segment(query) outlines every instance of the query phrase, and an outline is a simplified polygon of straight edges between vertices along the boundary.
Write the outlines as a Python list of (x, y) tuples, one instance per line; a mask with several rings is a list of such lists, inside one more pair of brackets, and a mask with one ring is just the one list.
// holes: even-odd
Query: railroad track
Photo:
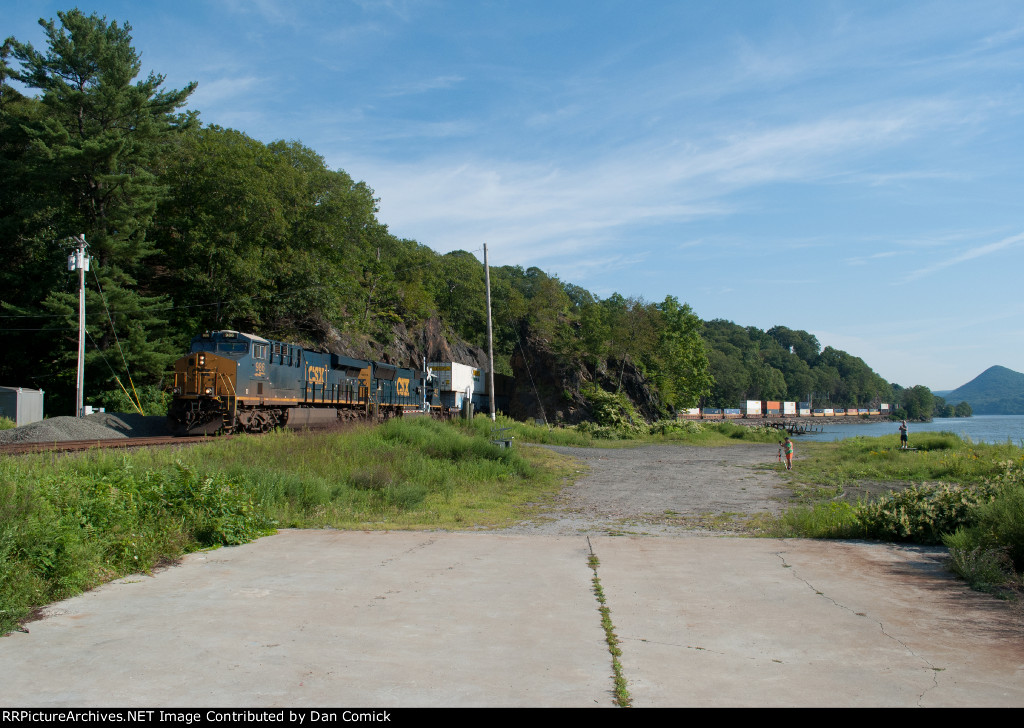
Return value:
[[(169, 445), (182, 445), (213, 441), (213, 438), (202, 436), (157, 436), (159, 437), (114, 438), (71, 441), (41, 442), (31, 442), (11, 443), (0, 446), (0, 455), (14, 455), (44, 452), (73, 452), (94, 449), (123, 449)], [(215, 439), (231, 439), (230, 434)]]

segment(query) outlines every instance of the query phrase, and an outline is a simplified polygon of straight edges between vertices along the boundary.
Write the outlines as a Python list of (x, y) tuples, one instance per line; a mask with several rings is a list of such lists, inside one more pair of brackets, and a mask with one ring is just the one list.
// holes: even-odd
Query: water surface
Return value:
[[(930, 423), (908, 422), (911, 447), (915, 433), (935, 431), (948, 431), (976, 442), (1003, 443), (1009, 439), (1013, 444), (1020, 446), (1024, 443), (1024, 415), (978, 415), (968, 418), (936, 418)], [(824, 427), (824, 432), (798, 436), (797, 441), (832, 441), (858, 436), (890, 436), (898, 444), (899, 434), (899, 422), (873, 422), (864, 424), (837, 422), (828, 418), (813, 418), (812, 425)]]

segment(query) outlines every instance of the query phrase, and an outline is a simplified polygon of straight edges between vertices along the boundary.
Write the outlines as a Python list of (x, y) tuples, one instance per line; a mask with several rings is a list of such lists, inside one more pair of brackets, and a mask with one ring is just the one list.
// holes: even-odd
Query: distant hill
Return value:
[(945, 394), (941, 394), (947, 403), (955, 404), (966, 400), (971, 406), (974, 414), (1024, 414), (1024, 374), (1001, 366), (992, 366), (969, 382)]

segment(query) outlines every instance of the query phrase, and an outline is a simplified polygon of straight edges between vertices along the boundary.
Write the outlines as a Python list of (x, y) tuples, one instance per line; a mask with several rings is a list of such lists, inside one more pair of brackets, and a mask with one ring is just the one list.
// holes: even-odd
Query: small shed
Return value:
[(19, 427), (43, 420), (43, 413), (44, 391), (17, 387), (6, 387), (0, 386), (0, 417), (5, 417), (13, 420)]

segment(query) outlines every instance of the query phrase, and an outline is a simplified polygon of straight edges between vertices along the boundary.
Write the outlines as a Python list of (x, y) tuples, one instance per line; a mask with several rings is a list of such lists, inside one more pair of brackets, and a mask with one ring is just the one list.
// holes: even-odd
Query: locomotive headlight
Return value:
[(201, 366), (205, 366), (205, 354), (199, 354), (198, 357), (198, 366), (203, 367)]
[(213, 393), (213, 389), (209, 387), (207, 387), (206, 389), (205, 387), (204, 393), (207, 395), (212, 395)]
[(172, 392), (172, 394), (176, 395), (180, 395), (181, 393), (181, 388), (179, 387), (173, 387)]

